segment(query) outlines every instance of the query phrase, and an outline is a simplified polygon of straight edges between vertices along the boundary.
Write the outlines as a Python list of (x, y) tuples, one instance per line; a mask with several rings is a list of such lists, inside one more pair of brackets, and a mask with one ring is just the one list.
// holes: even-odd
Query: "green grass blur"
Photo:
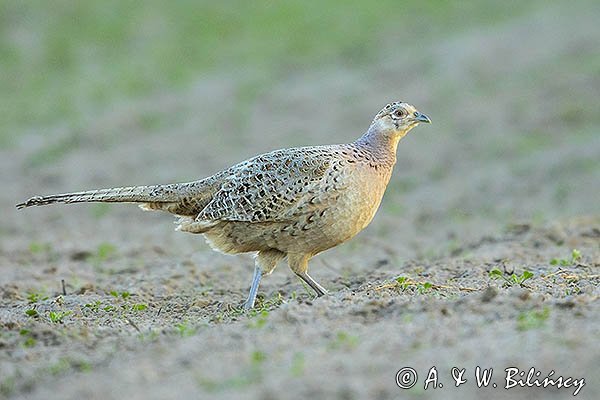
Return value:
[(310, 70), (332, 65), (369, 63), (394, 39), (406, 43), (430, 43), (452, 32), (470, 29), (475, 26), (491, 25), (532, 10), (536, 2), (516, 2), (476, 1), (462, 2), (406, 0), (350, 3), (332, 0), (310, 2), (299, 0), (281, 2), (211, 1), (144, 1), (116, 0), (94, 1), (5, 1), (0, 3), (0, 145), (6, 146), (19, 135), (29, 132), (42, 133), (50, 126), (58, 124), (74, 125), (84, 116), (106, 107), (111, 103), (133, 98), (141, 98), (155, 92), (178, 89), (212, 74), (229, 76), (241, 85), (261, 85), (295, 70)]

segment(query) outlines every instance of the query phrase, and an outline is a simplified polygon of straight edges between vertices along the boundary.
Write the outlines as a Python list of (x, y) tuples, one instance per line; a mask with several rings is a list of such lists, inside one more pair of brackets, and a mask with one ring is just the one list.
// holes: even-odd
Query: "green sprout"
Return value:
[(49, 318), (52, 323), (63, 323), (64, 318), (72, 314), (72, 311), (51, 311), (49, 314)]
[(44, 295), (40, 293), (30, 292), (27, 296), (28, 301), (31, 303), (36, 303), (40, 301), (43, 301), (48, 299), (48, 296), (44, 296)]
[(27, 329), (22, 329), (19, 331), (19, 335), (25, 338), (23, 345), (25, 347), (30, 348), (35, 346), (37, 342), (35, 338), (33, 336), (31, 331)]
[(358, 345), (359, 341), (359, 336), (352, 335), (346, 332), (341, 331), (336, 334), (334, 339), (329, 346), (332, 349), (343, 349), (341, 348), (350, 349), (354, 349)]
[(127, 291), (119, 292), (113, 290), (109, 292), (109, 294), (116, 298), (128, 299), (131, 295), (131, 293)]
[(29, 309), (25, 311), (25, 314), (30, 317), (38, 317), (39, 315), (39, 314), (36, 309)]
[(176, 324), (175, 327), (178, 333), (181, 337), (187, 337), (192, 336), (196, 333), (197, 329), (191, 326), (186, 322), (181, 322), (183, 323)]
[(517, 329), (522, 331), (539, 328), (543, 326), (545, 322), (549, 317), (550, 313), (550, 309), (547, 307), (545, 307), (541, 310), (532, 310), (520, 313), (517, 318)]
[(263, 309), (255, 314), (249, 315), (252, 317), (256, 317), (249, 321), (248, 326), (251, 328), (259, 329), (265, 326), (268, 320), (269, 312), (269, 311)]
[(434, 284), (430, 282), (415, 282), (404, 276), (400, 276), (395, 279), (395, 285), (403, 291), (407, 290), (408, 288), (412, 287), (420, 294), (427, 294), (430, 290), (435, 288)]
[(504, 280), (504, 286), (511, 286), (516, 285), (523, 286), (526, 281), (534, 277), (533, 273), (525, 269), (521, 275), (517, 275), (513, 273), (507, 276), (507, 275), (497, 268), (493, 268), (489, 273), (490, 278), (495, 279), (500, 279)]
[(554, 258), (550, 261), (550, 265), (558, 265), (566, 267), (567, 266), (571, 266), (575, 265), (582, 260), (582, 255), (580, 251), (576, 249), (572, 249), (570, 259), (568, 258), (564, 258), (560, 259), (558, 258)]
[(96, 312), (99, 310), (102, 303), (100, 300), (98, 300), (93, 303), (86, 303), (84, 306), (84, 307), (89, 309), (92, 311)]
[(147, 309), (149, 307), (145, 304), (135, 304), (132, 306), (132, 310), (135, 311), (143, 311)]

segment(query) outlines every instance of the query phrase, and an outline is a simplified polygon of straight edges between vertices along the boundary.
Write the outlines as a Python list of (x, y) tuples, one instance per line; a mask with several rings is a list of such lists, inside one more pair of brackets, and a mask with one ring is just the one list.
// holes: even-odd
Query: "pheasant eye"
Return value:
[(401, 118), (405, 116), (405, 114), (403, 110), (401, 109), (397, 109), (394, 113), (395, 116), (399, 118)]

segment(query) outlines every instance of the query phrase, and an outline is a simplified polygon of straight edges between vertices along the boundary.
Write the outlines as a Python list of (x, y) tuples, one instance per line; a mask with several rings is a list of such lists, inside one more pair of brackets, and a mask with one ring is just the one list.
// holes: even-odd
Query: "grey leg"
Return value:
[(318, 297), (320, 297), (328, 294), (327, 290), (324, 288), (305, 272), (301, 273), (297, 273), (295, 274), (299, 277), (315, 291)]
[(249, 294), (247, 299), (244, 305), (244, 310), (249, 310), (253, 308), (255, 303), (256, 298), (259, 285), (261, 280), (262, 274), (261, 268), (256, 264), (254, 271), (252, 282)]
[(311, 254), (291, 253), (288, 256), (288, 261), (290, 269), (307, 284), (314, 290), (319, 297), (328, 294), (325, 288), (324, 288), (308, 275), (307, 271), (308, 267), (308, 262), (311, 257)]
[(254, 306), (258, 289), (261, 279), (263, 275), (269, 275), (275, 268), (278, 262), (285, 257), (285, 253), (275, 249), (271, 249), (267, 250), (261, 251), (257, 254), (255, 261), (255, 268), (252, 283), (248, 297), (244, 305), (244, 310), (251, 310)]

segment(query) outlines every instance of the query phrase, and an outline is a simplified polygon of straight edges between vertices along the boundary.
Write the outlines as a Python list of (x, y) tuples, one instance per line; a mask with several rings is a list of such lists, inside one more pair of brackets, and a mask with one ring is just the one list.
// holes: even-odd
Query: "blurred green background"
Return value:
[(456, 2), (438, 1), (389, 1), (348, 3), (329, 0), (316, 2), (296, 1), (277, 2), (211, 1), (110, 1), (2, 1), (0, 8), (0, 85), (3, 95), (0, 99), (0, 137), (5, 145), (13, 137), (27, 131), (44, 131), (48, 124), (75, 123), (87, 113), (95, 113), (116, 101), (147, 96), (154, 92), (182, 88), (194, 81), (211, 74), (231, 74), (249, 96), (292, 71), (317, 69), (338, 64), (371, 64), (396, 42), (411, 51), (431, 44), (451, 34), (485, 25), (489, 26), (529, 12), (545, 2), (487, 1)]

